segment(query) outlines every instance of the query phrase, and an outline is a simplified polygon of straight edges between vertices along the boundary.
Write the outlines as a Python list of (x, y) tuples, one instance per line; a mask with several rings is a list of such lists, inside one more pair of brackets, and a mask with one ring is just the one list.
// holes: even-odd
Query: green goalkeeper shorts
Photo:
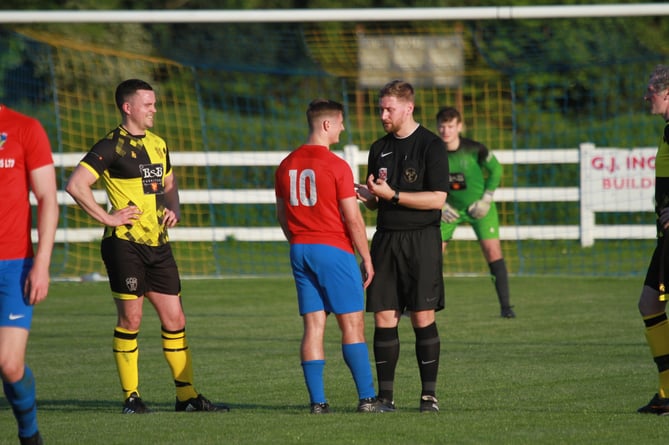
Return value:
[(499, 239), (499, 219), (496, 206), (493, 202), (489, 211), (482, 219), (474, 219), (467, 214), (466, 209), (459, 211), (461, 216), (455, 221), (451, 223), (446, 223), (442, 221), (440, 227), (441, 231), (442, 241), (447, 242), (451, 240), (456, 229), (461, 223), (466, 223), (472, 226), (478, 240), (487, 239)]

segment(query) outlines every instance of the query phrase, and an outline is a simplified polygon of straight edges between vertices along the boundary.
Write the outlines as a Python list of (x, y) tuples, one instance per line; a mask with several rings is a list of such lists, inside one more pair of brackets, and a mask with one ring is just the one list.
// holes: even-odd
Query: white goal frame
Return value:
[(198, 10), (22, 10), (0, 10), (0, 23), (24, 24), (29, 23), (280, 23), (358, 21), (374, 22), (389, 21), (517, 20), (521, 19), (611, 17), (669, 16), (669, 4), (647, 3), (633, 4), (567, 5), (539, 6), (450, 7), (416, 8), (341, 8), (228, 10), (222, 9)]

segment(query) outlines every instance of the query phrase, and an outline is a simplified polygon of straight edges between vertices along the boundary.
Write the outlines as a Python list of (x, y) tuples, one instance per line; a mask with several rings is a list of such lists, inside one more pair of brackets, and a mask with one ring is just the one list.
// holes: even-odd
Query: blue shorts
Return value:
[(293, 244), (290, 248), (290, 254), (291, 264), (296, 285), (300, 315), (318, 311), (324, 311), (336, 314), (342, 314), (362, 311), (364, 307), (364, 296), (361, 272), (354, 254), (345, 251), (331, 246), (318, 244)]
[(30, 272), (33, 262), (33, 258), (8, 260), (0, 260), (0, 327), (14, 327), (23, 328), (29, 330), (31, 326), (33, 311), (33, 306), (27, 303), (24, 293), (24, 287), (28, 273)]

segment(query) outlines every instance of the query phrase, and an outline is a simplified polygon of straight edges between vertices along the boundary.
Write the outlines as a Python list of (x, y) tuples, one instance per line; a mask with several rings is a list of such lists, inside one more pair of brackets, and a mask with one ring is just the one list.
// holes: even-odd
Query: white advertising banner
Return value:
[[(614, 228), (597, 226), (595, 212), (654, 212), (655, 164), (657, 148), (634, 148), (630, 149), (612, 148), (596, 148), (592, 143), (582, 143), (580, 147), (580, 168), (581, 218), (580, 231), (581, 245), (585, 247), (592, 246), (597, 237), (608, 237), (606, 230)], [(643, 239), (652, 237), (654, 226), (646, 225), (627, 225), (615, 227), (615, 237), (619, 239)]]
[(599, 212), (616, 211), (630, 212), (635, 211), (654, 211), (655, 159), (657, 149), (649, 148), (635, 148), (631, 149), (611, 148), (596, 148), (591, 144), (581, 144), (581, 199), (585, 201), (588, 209)]

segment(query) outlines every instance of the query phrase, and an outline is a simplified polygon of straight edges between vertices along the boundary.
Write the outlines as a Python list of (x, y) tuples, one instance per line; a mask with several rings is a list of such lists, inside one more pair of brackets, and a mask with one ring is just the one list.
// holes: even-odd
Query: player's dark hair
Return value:
[(127, 79), (119, 84), (116, 89), (115, 94), (115, 98), (116, 104), (119, 110), (122, 111), (122, 107), (125, 102), (133, 95), (139, 90), (147, 90), (152, 91), (153, 89), (151, 85), (145, 81), (138, 79)]
[(455, 119), (458, 123), (462, 121), (462, 117), (460, 113), (457, 109), (453, 107), (448, 106), (440, 109), (436, 115), (437, 125), (439, 125), (444, 122), (449, 122)]
[(409, 83), (405, 81), (399, 80), (393, 80), (385, 85), (379, 92), (379, 99), (388, 96), (395, 97), (404, 101), (413, 103), (415, 94), (413, 86)]
[(313, 130), (313, 126), (316, 120), (324, 116), (331, 116), (339, 113), (344, 114), (344, 109), (342, 104), (332, 100), (318, 98), (309, 103), (306, 113), (307, 120), (310, 130)]

